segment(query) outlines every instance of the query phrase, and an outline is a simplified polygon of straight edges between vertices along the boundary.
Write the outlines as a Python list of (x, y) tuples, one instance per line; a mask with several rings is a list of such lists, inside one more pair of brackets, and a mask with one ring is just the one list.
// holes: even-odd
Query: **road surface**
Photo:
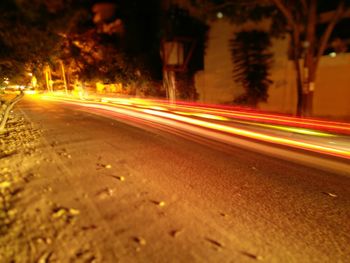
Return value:
[[(27, 232), (34, 232), (39, 223), (51, 240), (46, 247), (36, 250), (37, 255), (46, 251), (52, 260), (80, 262), (89, 258), (97, 262), (311, 262), (346, 262), (350, 257), (350, 178), (342, 173), (321, 170), (237, 147), (184, 132), (170, 132), (155, 126), (142, 124), (132, 125), (133, 119), (127, 119), (70, 104), (26, 98), (16, 107), (25, 117), (43, 130), (39, 145), (40, 161), (33, 164), (30, 169), (41, 175), (29, 184), (20, 204), (31, 204), (27, 216), (37, 215), (37, 220), (28, 221)], [(61, 207), (72, 210), (74, 220), (63, 223), (59, 221)], [(59, 218), (47, 220), (51, 207), (55, 207), (54, 216)], [(348, 164), (345, 159), (343, 166)]]

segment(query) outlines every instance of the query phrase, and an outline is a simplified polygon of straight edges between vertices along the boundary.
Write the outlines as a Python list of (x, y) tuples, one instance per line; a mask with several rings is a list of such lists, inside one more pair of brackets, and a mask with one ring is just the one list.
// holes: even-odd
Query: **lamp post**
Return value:
[[(196, 42), (192, 39), (187, 37), (176, 37), (171, 40), (166, 40), (162, 41), (162, 49), (161, 54), (163, 62), (163, 80), (167, 95), (167, 97), (171, 103), (175, 103), (176, 99), (176, 72), (183, 72), (187, 70), (187, 66), (192, 56), (195, 46)], [(187, 52), (185, 52), (185, 46), (189, 48), (186, 48)]]
[(62, 72), (62, 76), (65, 90), (66, 96), (68, 93), (68, 89), (66, 75), (63, 61), (62, 60), (58, 61), (60, 62), (60, 64)]
[(44, 69), (45, 78), (46, 82), (46, 84), (48, 92), (53, 92), (53, 82), (51, 76), (51, 70), (49, 66), (47, 65)]
[(183, 44), (178, 41), (163, 41), (162, 46), (163, 69), (163, 78), (167, 96), (170, 102), (174, 103), (176, 100), (176, 81), (175, 74), (176, 68), (183, 64), (183, 60), (184, 56), (183, 51)]

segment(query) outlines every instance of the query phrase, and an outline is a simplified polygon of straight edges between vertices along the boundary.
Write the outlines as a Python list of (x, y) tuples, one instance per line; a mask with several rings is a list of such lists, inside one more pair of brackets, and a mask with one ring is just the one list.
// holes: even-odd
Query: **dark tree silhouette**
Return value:
[(254, 30), (252, 31), (242, 31), (235, 34), (234, 38), (230, 41), (230, 45), (232, 54), (232, 58), (234, 65), (234, 69), (233, 76), (236, 82), (242, 85), (246, 92), (237, 98), (236, 98), (235, 103), (244, 104), (251, 106), (256, 106), (259, 101), (266, 101), (268, 96), (267, 91), (269, 86), (272, 82), (269, 78), (269, 72), (272, 62), (272, 54), (269, 50), (271, 43), (269, 34), (263, 31)]

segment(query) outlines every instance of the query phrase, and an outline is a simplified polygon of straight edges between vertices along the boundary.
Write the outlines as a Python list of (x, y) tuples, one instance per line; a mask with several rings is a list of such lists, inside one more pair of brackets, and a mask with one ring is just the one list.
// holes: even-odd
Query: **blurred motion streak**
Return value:
[[(320, 138), (337, 137), (337, 135), (319, 132), (312, 130), (303, 129), (296, 127), (271, 125), (264, 123), (256, 123), (255, 113), (243, 112), (237, 112), (232, 113), (224, 111), (226, 116), (234, 116), (238, 115), (247, 116), (245, 119), (253, 120), (252, 122), (244, 121), (237, 122), (265, 128), (266, 132), (260, 132), (249, 130), (249, 126), (243, 129), (239, 127), (234, 127), (231, 125), (237, 125), (235, 120), (229, 123), (231, 126), (222, 124), (217, 121), (225, 121), (226, 124), (231, 119), (220, 115), (221, 109), (217, 110), (212, 108), (195, 107), (191, 106), (189, 112), (176, 110), (179, 108), (183, 110), (187, 109), (187, 106), (169, 104), (158, 101), (135, 99), (102, 98), (98, 100), (95, 98), (84, 101), (74, 98), (43, 95), (42, 99), (71, 103), (80, 106), (88, 107), (91, 109), (100, 109), (149, 121), (165, 125), (170, 125), (163, 119), (170, 119), (177, 122), (176, 129), (182, 129), (181, 125), (184, 123), (212, 130), (220, 133), (224, 133), (269, 143), (281, 145), (334, 156), (350, 159), (350, 151), (349, 142), (341, 141), (340, 145), (327, 145), (334, 142), (324, 142)], [(283, 117), (290, 125), (297, 119), (298, 123), (302, 123), (306, 125), (321, 123), (320, 126), (329, 127), (336, 129), (350, 129), (348, 124), (299, 119), (292, 117)], [(286, 132), (299, 133), (303, 135), (303, 138), (294, 139), (289, 137), (272, 134), (265, 134), (272, 129), (277, 129)], [(257, 113), (258, 117), (268, 118), (272, 120), (280, 118), (280, 116), (267, 115)], [(202, 112), (205, 111), (219, 113), (219, 115), (214, 115)], [(202, 129), (201, 135), (206, 136), (206, 130)], [(319, 141), (315, 141), (315, 137), (319, 137)], [(207, 121), (198, 118), (209, 119)], [(151, 117), (156, 115), (158, 118)]]
[(276, 124), (280, 124), (295, 127), (295, 126), (335, 132), (337, 133), (350, 134), (350, 124), (338, 122), (303, 118), (286, 116), (274, 114), (267, 114), (241, 108), (218, 105), (209, 105), (196, 103), (182, 102), (177, 102), (175, 105), (165, 100), (133, 99), (135, 98), (127, 99), (105, 98), (102, 101), (120, 104), (125, 104), (139, 106), (151, 106), (149, 105), (167, 107), (170, 109), (178, 111), (183, 110), (196, 111), (196, 114), (202, 113), (212, 115), (219, 115), (225, 118), (243, 119), (244, 120)]
[(152, 110), (144, 110), (144, 112), (155, 115), (173, 119), (188, 123), (195, 125), (229, 133), (263, 141), (275, 143), (290, 146), (322, 153), (328, 154), (345, 158), (350, 159), (350, 151), (339, 149), (331, 148), (305, 142), (278, 137), (255, 132), (223, 125), (190, 118), (189, 117), (179, 116), (169, 113), (159, 112)]

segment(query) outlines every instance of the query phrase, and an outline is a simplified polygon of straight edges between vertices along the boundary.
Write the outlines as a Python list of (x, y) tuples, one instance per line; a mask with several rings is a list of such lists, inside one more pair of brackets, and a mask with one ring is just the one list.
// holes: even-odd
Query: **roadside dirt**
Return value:
[[(0, 262), (28, 263), (33, 262), (41, 263), (48, 262), (106, 262), (106, 257), (102, 255), (100, 249), (95, 249), (92, 240), (100, 240), (95, 235), (107, 236), (101, 231), (97, 234), (94, 230), (101, 226), (101, 222), (90, 223), (88, 217), (82, 217), (80, 209), (69, 206), (73, 203), (80, 203), (73, 187), (64, 178), (65, 160), (69, 161), (72, 157), (65, 148), (60, 147), (57, 141), (48, 142), (43, 130), (28, 122), (17, 109), (7, 125), (8, 131), (0, 136)], [(109, 189), (104, 189), (99, 195), (107, 198), (112, 194)], [(88, 195), (80, 193), (80, 198), (85, 199), (81, 203), (88, 202)], [(114, 262), (113, 254), (110, 254), (107, 262)]]
[[(60, 148), (54, 140), (49, 146), (43, 135), (43, 131), (27, 121), (19, 111), (15, 111), (7, 126), (8, 131), (0, 136), (0, 262), (14, 262), (19, 263), (36, 262), (40, 263), (49, 262), (104, 262), (99, 252), (94, 250), (90, 241), (95, 238), (86, 238), (85, 233), (96, 229), (100, 223), (83, 225), (87, 221), (81, 220), (80, 210), (63, 204), (71, 203), (74, 198), (74, 189), (70, 189), (73, 193), (68, 194), (61, 189), (69, 187), (64, 183), (55, 185), (60, 179), (58, 175), (65, 172), (59, 170), (65, 165), (58, 159), (63, 158), (68, 160), (71, 158), (66, 149)], [(53, 185), (62, 190), (55, 191)]]
[(39, 161), (40, 152), (37, 148), (41, 131), (36, 129), (18, 113), (11, 117), (7, 125), (7, 132), (0, 135), (0, 197), (1, 201), (0, 206), (0, 262), (23, 262), (27, 259), (38, 256), (34, 251), (38, 249), (35, 239), (29, 241), (27, 237), (35, 237), (31, 235), (41, 235), (39, 229), (30, 229), (27, 220), (30, 214), (33, 213), (33, 207), (23, 203), (23, 197), (30, 195), (29, 189), (33, 179), (40, 176), (34, 172), (38, 159)]

